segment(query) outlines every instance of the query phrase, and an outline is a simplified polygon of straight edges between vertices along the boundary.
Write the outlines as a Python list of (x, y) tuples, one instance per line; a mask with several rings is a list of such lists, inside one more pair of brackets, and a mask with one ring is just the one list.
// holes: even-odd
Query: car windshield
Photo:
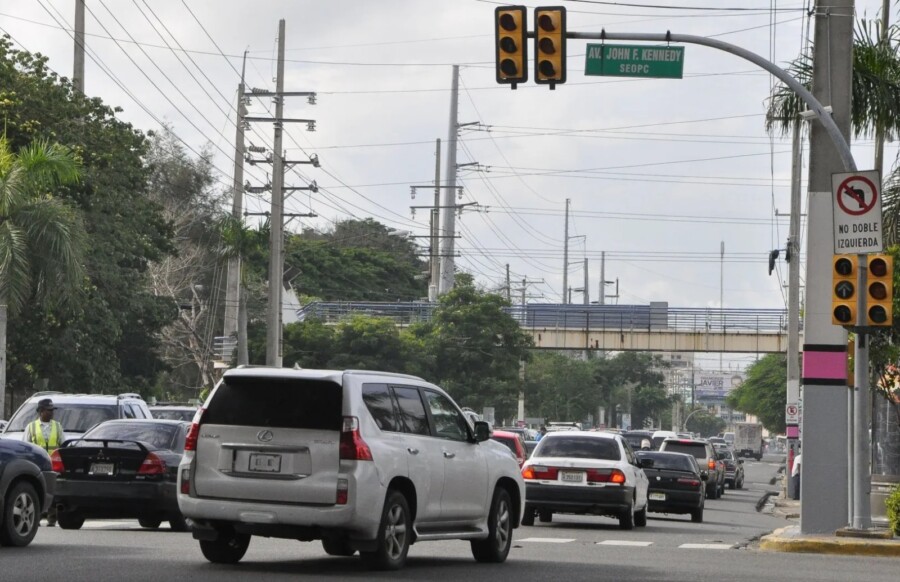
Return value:
[[(153, 449), (170, 450), (180, 451), (183, 445), (177, 437), (178, 431), (178, 426), (174, 424), (147, 422), (114, 422), (102, 424), (84, 435), (83, 439), (116, 439), (128, 441), (138, 441)], [(84, 443), (89, 447), (92, 443)]]
[(694, 472), (694, 463), (692, 463), (690, 457), (679, 454), (653, 453), (638, 453), (639, 458), (644, 459), (652, 459), (654, 463), (653, 466), (654, 469), (664, 469), (691, 472)]
[[(56, 404), (57, 409), (54, 413), (54, 419), (60, 422), (64, 431), (69, 432), (82, 433), (100, 423), (117, 417), (117, 406), (109, 404)], [(24, 431), (29, 423), (38, 418), (36, 401), (23, 405), (10, 422), (5, 430), (9, 432)]]
[(534, 457), (555, 457), (608, 460), (620, 460), (621, 456), (618, 445), (614, 439), (580, 436), (562, 436), (555, 438), (545, 438), (540, 441), (534, 453)]

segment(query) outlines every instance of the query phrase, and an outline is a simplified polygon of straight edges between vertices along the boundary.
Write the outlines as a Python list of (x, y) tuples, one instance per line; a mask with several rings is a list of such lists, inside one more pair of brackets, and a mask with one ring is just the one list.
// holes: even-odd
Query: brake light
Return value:
[(155, 475), (163, 475), (166, 471), (166, 464), (161, 458), (154, 453), (149, 452), (140, 467), (137, 474), (146, 476)]
[(345, 505), (348, 503), (349, 493), (349, 483), (348, 479), (342, 478), (337, 481), (336, 505)]
[(611, 474), (609, 480), (611, 483), (624, 484), (626, 481), (626, 477), (624, 473), (618, 469), (614, 469)]
[(676, 483), (685, 484), (691, 486), (698, 486), (700, 485), (700, 481), (696, 480), (697, 479), (685, 478), (678, 478)]
[(61, 474), (64, 472), (65, 468), (60, 454), (58, 450), (54, 450), (50, 455), (51, 461), (51, 467), (54, 472)]
[(187, 451), (196, 451), (200, 427), (203, 415), (206, 409), (204, 408), (199, 408), (195, 416), (186, 436), (184, 450)]
[(345, 460), (372, 461), (373, 459), (371, 451), (368, 445), (362, 438), (359, 431), (359, 421), (357, 417), (347, 416), (343, 418), (343, 424), (339, 447), (340, 459)]
[(715, 459), (711, 458), (709, 458), (708, 461), (708, 468), (712, 470), (714, 470), (716, 467), (716, 463)]
[(522, 473), (524, 479), (545, 480), (557, 480), (559, 468), (539, 465), (533, 465), (524, 469)]

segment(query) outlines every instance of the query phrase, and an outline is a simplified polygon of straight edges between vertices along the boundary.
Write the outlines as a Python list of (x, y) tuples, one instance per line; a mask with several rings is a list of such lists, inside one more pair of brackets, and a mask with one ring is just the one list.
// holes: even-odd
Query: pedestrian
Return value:
[(802, 452), (795, 457), (791, 473), (794, 494), (793, 499), (798, 500), (800, 499), (800, 488), (801, 472)]
[(541, 425), (540, 428), (535, 437), (535, 441), (538, 442), (547, 434), (547, 430), (545, 426), (546, 425)]
[[(37, 408), (38, 418), (28, 424), (25, 431), (24, 440), (40, 447), (51, 453), (57, 449), (65, 440), (65, 435), (61, 424), (53, 418), (56, 408), (50, 398), (40, 399)], [(55, 506), (51, 503), (47, 511), (47, 525), (52, 528), (55, 524), (57, 516)]]

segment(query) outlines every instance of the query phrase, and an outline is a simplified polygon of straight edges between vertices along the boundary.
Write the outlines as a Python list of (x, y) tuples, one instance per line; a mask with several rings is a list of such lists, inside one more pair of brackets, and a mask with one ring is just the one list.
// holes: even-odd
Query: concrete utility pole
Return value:
[(84, 90), (85, 39), (85, 5), (84, 0), (76, 0), (75, 5), (74, 34), (74, 57), (72, 81), (74, 89), (83, 94)]
[[(792, 178), (789, 235), (786, 252), (789, 272), (788, 291), (788, 334), (787, 357), (787, 405), (799, 407), (800, 401), (799, 322), (800, 295), (799, 291), (800, 275), (800, 242), (799, 238), (801, 205), (801, 164), (802, 150), (801, 146), (802, 128), (801, 120), (799, 116), (793, 120), (792, 139)], [(799, 441), (799, 427), (795, 422), (786, 425), (788, 450), (797, 450)], [(793, 479), (787, 478), (787, 497), (796, 498)], [(789, 458), (788, 469), (788, 477), (792, 466)]]
[(506, 293), (507, 301), (511, 303), (511, 289), (510, 270), (510, 266), (507, 262), (506, 267)]
[(586, 257), (584, 260), (584, 275), (583, 298), (583, 305), (590, 305), (589, 294), (589, 262)]
[(453, 65), (452, 70), (451, 100), (448, 141), (447, 161), (445, 171), (447, 188), (445, 189), (443, 215), (443, 226), (444, 238), (441, 245), (440, 278), (440, 285), (439, 294), (443, 295), (453, 289), (455, 281), (455, 224), (456, 210), (455, 205), (457, 161), (456, 163), (458, 124), (458, 107), (459, 65)]
[(563, 304), (567, 304), (571, 301), (568, 298), (568, 271), (569, 229), (569, 211), (570, 199), (565, 199), (565, 215), (564, 240), (563, 281), (562, 279), (563, 287)]
[(598, 292), (599, 293), (598, 302), (601, 306), (605, 304), (605, 287), (606, 283), (605, 276), (605, 251), (601, 251), (600, 276), (600, 280)]
[(431, 221), (430, 270), (429, 301), (433, 302), (437, 300), (438, 291), (440, 287), (440, 250), (439, 246), (440, 242), (440, 210), (439, 212), (441, 190), (440, 179), (440, 174), (441, 140), (436, 138), (435, 155), (435, 173), (434, 206), (430, 213)]
[[(243, 220), (244, 159), (245, 148), (244, 137), (244, 118), (246, 114), (245, 101), (246, 103), (244, 79), (247, 52), (245, 51), (240, 83), (238, 87), (237, 111), (234, 157), (232, 196), (232, 217), (238, 220)], [(224, 314), (223, 335), (227, 338), (236, 334), (239, 326), (239, 307), (241, 296), (241, 256), (233, 256), (228, 258)]]
[[(812, 283), (829, 281), (834, 247), (833, 235), (831, 174), (846, 168), (842, 154), (834, 144), (822, 123), (812, 123), (810, 129), (810, 144), (806, 289), (802, 378), (803, 390), (803, 461), (802, 465), (800, 526), (803, 533), (830, 533), (847, 524), (848, 490), (848, 461), (834, 452), (846, 450), (848, 431), (846, 381), (847, 333), (842, 327), (831, 325), (831, 285)], [(849, 141), (854, 9), (854, 0), (833, 0), (826, 5), (816, 5), (812, 94), (819, 102), (833, 108), (832, 119), (845, 140)]]

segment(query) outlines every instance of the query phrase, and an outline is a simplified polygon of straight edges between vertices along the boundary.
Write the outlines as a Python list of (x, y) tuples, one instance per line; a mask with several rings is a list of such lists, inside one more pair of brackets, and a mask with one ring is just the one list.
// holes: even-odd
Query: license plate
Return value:
[(663, 493), (653, 492), (648, 495), (649, 500), (660, 501), (665, 501), (666, 497), (665, 493)]
[(560, 471), (560, 480), (563, 482), (570, 482), (579, 483), (583, 482), (584, 478), (584, 472)]
[(249, 457), (249, 470), (257, 472), (280, 472), (281, 468), (281, 455), (273, 454), (267, 454), (251, 453)]
[(114, 465), (111, 463), (91, 463), (89, 474), (94, 475), (106, 475), (108, 476), (113, 475), (114, 469)]

